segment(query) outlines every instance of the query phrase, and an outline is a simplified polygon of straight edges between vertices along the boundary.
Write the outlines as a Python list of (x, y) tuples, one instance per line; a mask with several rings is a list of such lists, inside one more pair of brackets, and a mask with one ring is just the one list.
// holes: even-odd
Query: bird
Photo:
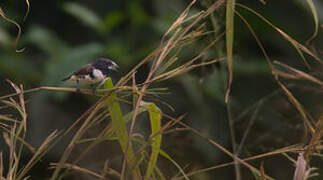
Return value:
[(111, 71), (111, 70), (116, 72), (119, 67), (115, 62), (107, 58), (99, 57), (101, 58), (98, 58), (93, 62), (85, 65), (78, 70), (74, 72), (70, 75), (62, 79), (62, 81), (76, 81), (77, 85), (76, 92), (80, 93), (80, 84), (91, 85), (92, 88), (95, 83), (102, 82), (99, 86), (103, 84), (107, 78)]

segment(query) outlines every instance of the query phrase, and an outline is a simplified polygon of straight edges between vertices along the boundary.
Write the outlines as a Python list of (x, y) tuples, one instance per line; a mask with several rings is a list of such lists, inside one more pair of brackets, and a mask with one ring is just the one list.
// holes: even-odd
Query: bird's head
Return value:
[(96, 69), (107, 70), (112, 70), (117, 71), (117, 70), (119, 67), (115, 62), (109, 59), (105, 58), (98, 58), (93, 64), (93, 65)]

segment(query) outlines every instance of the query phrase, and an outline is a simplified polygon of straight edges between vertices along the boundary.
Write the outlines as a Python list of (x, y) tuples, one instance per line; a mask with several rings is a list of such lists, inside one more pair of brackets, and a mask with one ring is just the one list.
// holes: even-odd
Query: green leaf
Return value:
[(152, 142), (151, 144), (152, 148), (150, 158), (148, 164), (148, 165), (145, 176), (145, 180), (146, 180), (150, 179), (150, 175), (151, 176), (156, 165), (157, 160), (159, 155), (162, 138), (162, 134), (159, 132), (161, 128), (161, 116), (160, 109), (153, 103), (148, 103), (143, 105), (148, 108), (148, 109), (151, 125), (151, 131)]
[(92, 11), (86, 7), (83, 6), (77, 3), (69, 2), (68, 3), (64, 3), (63, 8), (66, 12), (72, 15), (77, 18), (84, 24), (90, 27), (92, 27), (96, 29), (100, 27), (101, 21), (101, 19)]
[(147, 23), (149, 19), (149, 17), (145, 12), (145, 11), (142, 6), (140, 2), (136, 1), (130, 1), (127, 5), (127, 10), (131, 18), (132, 19), (130, 19), (134, 26), (135, 26)]
[[(131, 169), (135, 167), (136, 161), (135, 155), (133, 150), (131, 141), (129, 141), (129, 139), (125, 120), (123, 117), (119, 103), (117, 99), (117, 96), (115, 92), (111, 92), (106, 99), (112, 123), (112, 126), (115, 132), (122, 150), (124, 154), (126, 154), (128, 163), (131, 168)], [(105, 81), (104, 85), (104, 89), (114, 89), (114, 87), (111, 78), (109, 78)]]
[(117, 11), (109, 13), (104, 19), (103, 22), (104, 23), (102, 27), (103, 32), (106, 34), (108, 34), (113, 28), (117, 27), (117, 25), (121, 24), (121, 22), (125, 20), (125, 15), (122, 13), (118, 11)]

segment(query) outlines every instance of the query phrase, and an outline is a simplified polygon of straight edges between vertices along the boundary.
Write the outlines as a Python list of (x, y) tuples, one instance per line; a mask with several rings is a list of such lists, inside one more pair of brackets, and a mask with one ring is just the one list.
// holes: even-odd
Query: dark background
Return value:
[[(23, 32), (17, 48), (27, 48), (21, 53), (16, 53), (13, 44), (17, 31), (16, 27), (0, 18), (0, 96), (12, 93), (12, 89), (5, 79), (21, 84), (27, 89), (42, 86), (74, 86), (70, 84), (63, 84), (60, 80), (76, 69), (100, 56), (111, 58), (119, 64), (120, 71), (111, 75), (115, 83), (159, 45), (162, 36), (187, 5), (187, 0), (156, 0), (146, 1), (142, 0), (124, 1), (87, 0), (73, 1), (31, 1), (31, 10), (25, 22), (23, 20), (27, 7), (24, 1), (11, 1), (2, 1), (0, 5), (7, 16), (16, 21), (22, 26)], [(234, 78), (232, 86), (232, 113), (235, 124), (236, 139), (239, 143), (257, 106), (259, 111), (241, 152), (241, 157), (247, 157), (267, 152), (293, 144), (302, 143), (304, 139), (304, 128), (299, 114), (279, 89), (259, 48), (251, 34), (241, 20), (236, 16), (234, 55)], [(231, 143), (226, 106), (224, 102), (224, 63), (201, 68), (159, 84), (158, 87), (167, 87), (169, 94), (161, 96), (161, 99), (175, 108), (175, 112), (157, 102), (163, 111), (175, 117), (187, 113), (184, 121), (231, 151)], [(64, 130), (97, 100), (97, 98), (71, 93), (41, 91), (27, 96), (28, 125), (29, 131), (27, 141), (36, 147), (55, 129)], [(244, 4), (260, 13), (303, 45), (314, 31), (314, 24), (311, 12), (305, 1), (284, 0), (286, 1), (269, 1), (264, 5), (257, 0)], [(177, 132), (165, 135), (162, 148), (169, 154), (183, 167), (187, 167), (187, 172), (231, 161), (225, 154), (202, 139), (187, 132)], [(291, 66), (308, 72), (297, 52), (290, 43), (259, 18), (241, 9), (236, 8), (245, 17), (258, 35), (272, 59), (281, 61)], [(292, 90), (308, 112), (317, 120), (322, 110), (322, 90), (310, 83), (295, 81), (286, 81), (291, 85), (296, 84)], [(278, 179), (292, 179), (295, 166), (282, 155), (278, 155), (266, 159), (264, 164), (266, 173)], [(68, 137), (46, 155), (42, 162), (32, 170), (32, 179), (42, 179), (49, 176), (48, 162), (57, 162), (68, 141)], [(102, 146), (86, 160), (80, 165), (94, 170), (100, 169), (99, 160), (106, 158), (120, 158), (116, 144)], [(196, 176), (195, 179), (234, 179), (233, 166), (218, 169)], [(170, 177), (178, 171), (166, 159), (161, 159), (161, 170)], [(311, 44), (318, 56), (322, 58), (322, 28), (320, 28), (319, 35)], [(223, 6), (216, 14), (220, 30), (225, 30), (225, 13)], [(318, 65), (311, 57), (306, 56), (310, 65), (314, 67), (315, 77), (322, 78), (322, 66)], [(143, 82), (149, 70), (149, 63), (138, 70), (137, 77), (138, 83)], [(204, 1), (194, 6), (192, 11), (203, 10), (211, 1)], [(136, 130), (143, 133), (148, 130), (147, 123), (140, 121)], [(314, 1), (320, 18), (322, 16), (323, 2)], [(224, 40), (221, 41), (215, 51), (225, 54)], [(242, 168), (245, 179), (249, 179), (253, 176), (249, 170)], [(261, 106), (256, 104), (264, 97), (269, 97)], [(184, 58), (190, 56), (191, 51), (180, 55)], [(82, 178), (76, 172), (69, 177)], [(241, 116), (248, 108), (252, 109), (247, 115)], [(255, 161), (253, 165), (258, 168), (261, 161)], [(6, 150), (5, 144), (1, 141), (1, 149)], [(267, 96), (277, 91), (273, 96)], [(290, 155), (295, 158), (295, 154)]]

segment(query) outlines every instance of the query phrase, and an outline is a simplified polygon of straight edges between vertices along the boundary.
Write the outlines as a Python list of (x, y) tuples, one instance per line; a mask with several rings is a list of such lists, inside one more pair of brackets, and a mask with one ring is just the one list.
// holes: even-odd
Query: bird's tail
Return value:
[(66, 81), (70, 79), (72, 77), (70, 76), (67, 77), (61, 80), (62, 81)]

